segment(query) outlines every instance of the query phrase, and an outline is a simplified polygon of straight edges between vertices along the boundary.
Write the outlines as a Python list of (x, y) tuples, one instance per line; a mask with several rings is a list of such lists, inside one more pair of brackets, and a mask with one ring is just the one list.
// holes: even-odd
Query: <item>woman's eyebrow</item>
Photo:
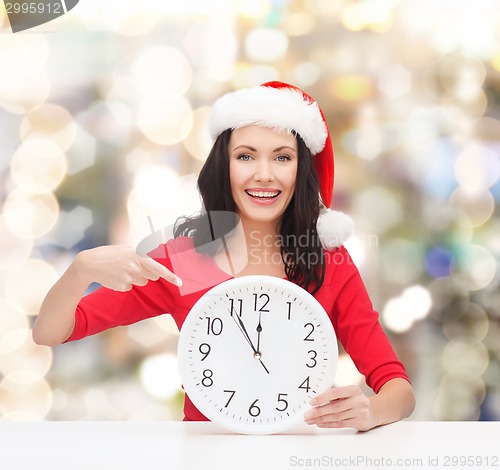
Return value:
[(245, 148), (250, 150), (251, 151), (255, 152), (258, 151), (254, 148), (248, 145), (247, 145), (241, 144), (243, 145), (239, 145), (234, 148), (233, 151), (237, 150), (239, 148)]
[[(242, 144), (243, 145), (239, 145), (233, 149), (233, 151), (237, 150), (239, 148), (245, 148), (250, 150), (251, 151), (255, 152), (258, 150), (257, 149), (253, 147), (248, 145)], [(273, 152), (279, 152), (285, 149), (288, 149), (293, 151), (296, 152), (296, 149), (292, 148), (294, 147), (286, 146), (281, 146), (274, 149)]]

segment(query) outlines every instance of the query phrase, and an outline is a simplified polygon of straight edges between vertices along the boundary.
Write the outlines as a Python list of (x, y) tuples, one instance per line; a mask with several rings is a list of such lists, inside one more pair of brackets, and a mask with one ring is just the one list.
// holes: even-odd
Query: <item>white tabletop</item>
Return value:
[(0, 468), (7, 470), (29, 469), (102, 470), (252, 469), (270, 469), (357, 468), (389, 468), (500, 469), (500, 422), (420, 422), (404, 421), (362, 433), (352, 429), (336, 430), (324, 430), (304, 425), (282, 434), (260, 436), (235, 434), (210, 423), (154, 422), (58, 422), (18, 423), (0, 422)]

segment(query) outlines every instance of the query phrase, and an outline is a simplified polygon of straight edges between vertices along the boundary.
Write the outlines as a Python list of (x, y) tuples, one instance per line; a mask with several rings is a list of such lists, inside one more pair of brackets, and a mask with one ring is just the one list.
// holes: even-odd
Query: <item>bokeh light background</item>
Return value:
[[(413, 420), (498, 420), (500, 416), (500, 216), (497, 206), (500, 195), (500, 14), (497, 0), (235, 0), (196, 0), (185, 2), (166, 0), (82, 0), (71, 13), (32, 31), (12, 35), (2, 3), (0, 14), (0, 420), (87, 420), (180, 419), (182, 398), (175, 357), (178, 333), (168, 315), (52, 349), (33, 344), (30, 329), (44, 295), (79, 250), (110, 243), (136, 244), (148, 229), (147, 216), (159, 228), (176, 216), (208, 152), (210, 143), (204, 124), (213, 101), (226, 91), (277, 78), (307, 89), (320, 103), (331, 127), (336, 154), (335, 207), (354, 216), (357, 234), (348, 243), (387, 331), (416, 388), (418, 404)], [(341, 355), (337, 383), (361, 383), (361, 378), (348, 357)], [(198, 204), (193, 194), (186, 208)]]

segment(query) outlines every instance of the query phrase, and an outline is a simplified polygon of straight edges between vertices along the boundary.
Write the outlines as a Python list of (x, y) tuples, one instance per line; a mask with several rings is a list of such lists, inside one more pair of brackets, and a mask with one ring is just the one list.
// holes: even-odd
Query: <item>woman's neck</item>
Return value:
[(253, 274), (261, 274), (279, 277), (285, 277), (285, 272), (284, 265), (281, 257), (280, 242), (275, 223), (250, 223), (242, 221), (235, 230), (229, 239), (223, 239), (223, 249), (213, 258), (218, 267), (235, 277)]

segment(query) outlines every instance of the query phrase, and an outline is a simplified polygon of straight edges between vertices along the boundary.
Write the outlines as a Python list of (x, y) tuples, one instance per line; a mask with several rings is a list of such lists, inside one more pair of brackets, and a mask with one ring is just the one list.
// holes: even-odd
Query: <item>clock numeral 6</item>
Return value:
[(259, 399), (256, 399), (250, 406), (248, 410), (249, 413), (252, 417), (256, 417), (260, 415), (261, 411), (261, 410), (256, 404)]
[(216, 317), (212, 319), (211, 317), (206, 317), (207, 323), (207, 335), (213, 334), (213, 335), (217, 336), (221, 334), (223, 329), (223, 323), (221, 319), (222, 318)]
[(281, 412), (286, 410), (288, 407), (288, 402), (282, 397), (287, 397), (288, 394), (284, 394), (280, 393), (279, 395), (278, 393), (278, 400), (276, 400), (280, 403), (282, 403), (282, 408), (276, 407), (276, 410)]
[(207, 387), (211, 387), (213, 385), (213, 381), (212, 377), (213, 375), (213, 371), (209, 369), (205, 369), (203, 372), (203, 377), (204, 377), (201, 382), (203, 386)]

